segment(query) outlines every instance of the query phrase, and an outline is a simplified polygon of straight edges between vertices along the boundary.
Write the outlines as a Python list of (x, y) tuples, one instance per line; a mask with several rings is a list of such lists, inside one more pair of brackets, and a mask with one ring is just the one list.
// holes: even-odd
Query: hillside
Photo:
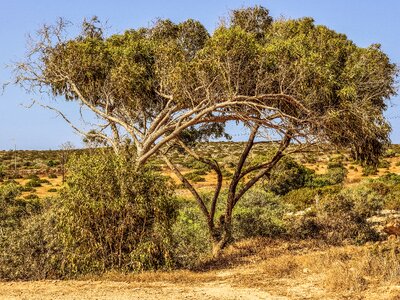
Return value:
[[(43, 197), (50, 195), (62, 185), (63, 171), (69, 156), (80, 154), (90, 149), (82, 150), (52, 150), (36, 151), (30, 150), (0, 151), (0, 180), (14, 179), (20, 184), (24, 186), (37, 175), (43, 182), (32, 188), (23, 192), (24, 197), (31, 194)], [(352, 160), (348, 152), (314, 150), (303, 154), (294, 155), (295, 160), (318, 174), (326, 174), (328, 162), (341, 162), (348, 172), (345, 181), (345, 185), (353, 185), (367, 178), (377, 178), (389, 173), (400, 174), (400, 145), (392, 145), (381, 161), (376, 173), (363, 174), (364, 170), (360, 164)], [(229, 178), (237, 161), (244, 143), (226, 142), (214, 142), (201, 145), (201, 153), (217, 160), (223, 169), (225, 178)], [(201, 164), (190, 157), (176, 151), (173, 155), (173, 160), (179, 167), (183, 174), (188, 175), (190, 180), (197, 188), (206, 191), (214, 186), (216, 179), (216, 175)], [(268, 149), (274, 145), (263, 143), (255, 146), (249, 161), (263, 160), (268, 154)], [(161, 160), (156, 159), (151, 162), (156, 169), (169, 176), (178, 184), (180, 183), (178, 179)], [(177, 191), (183, 195), (188, 195), (188, 190), (181, 189)]]

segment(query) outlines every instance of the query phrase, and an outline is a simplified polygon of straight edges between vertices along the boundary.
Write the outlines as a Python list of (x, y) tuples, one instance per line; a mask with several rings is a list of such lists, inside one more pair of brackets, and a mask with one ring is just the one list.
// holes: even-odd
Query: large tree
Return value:
[[(267, 9), (258, 6), (233, 11), (230, 18), (210, 34), (198, 21), (190, 20), (177, 24), (167, 20), (159, 20), (152, 26), (106, 37), (96, 19), (84, 22), (81, 34), (74, 38), (64, 38), (66, 23), (61, 21), (55, 26), (46, 26), (39, 32), (38, 39), (24, 62), (17, 64), (15, 81), (30, 90), (46, 91), (53, 96), (60, 96), (69, 101), (76, 101), (93, 112), (102, 123), (87, 135), (107, 140), (117, 151), (127, 136), (132, 142), (137, 169), (141, 168), (153, 155), (159, 154), (193, 194), (207, 221), (216, 253), (231, 239), (232, 210), (245, 192), (266, 175), (288, 151), (300, 151), (310, 144), (320, 143), (349, 148), (358, 159), (367, 163), (375, 163), (389, 140), (390, 127), (383, 115), (386, 105), (385, 101), (395, 94), (396, 67), (380, 49), (379, 44), (361, 49), (344, 35), (314, 23), (310, 18), (294, 20), (272, 20)], [(229, 185), (225, 214), (216, 225), (215, 211), (222, 184), (222, 174), (218, 163), (195, 152), (191, 146), (194, 141), (224, 134), (224, 125), (231, 120), (249, 127), (249, 136)], [(214, 196), (209, 206), (169, 157), (169, 150), (176, 145), (217, 172), (218, 178)], [(260, 132), (278, 141), (271, 159), (257, 164), (248, 162), (247, 158)], [(57, 112), (68, 121), (63, 112)]]

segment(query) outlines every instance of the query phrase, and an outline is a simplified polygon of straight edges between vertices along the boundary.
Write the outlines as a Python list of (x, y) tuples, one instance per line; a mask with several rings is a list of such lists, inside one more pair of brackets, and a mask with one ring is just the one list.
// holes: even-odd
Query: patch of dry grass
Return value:
[(396, 240), (361, 246), (355, 246), (333, 247), (317, 240), (299, 241), (288, 241), (263, 238), (255, 238), (238, 242), (228, 247), (219, 259), (209, 259), (201, 263), (197, 271), (179, 270), (167, 272), (145, 272), (137, 274), (124, 274), (117, 272), (109, 272), (100, 276), (87, 276), (78, 279), (100, 282), (122, 282), (141, 288), (150, 288), (166, 286), (177, 286), (181, 287), (206, 286), (225, 284), (234, 288), (245, 288), (254, 289), (294, 299), (400, 299), (400, 289), (395, 287), (400, 283), (400, 242)]
[(400, 283), (400, 241), (396, 240), (361, 246), (330, 247), (322, 242), (313, 240), (296, 242), (279, 241), (268, 239), (250, 239), (236, 244), (228, 248), (224, 255), (226, 266), (241, 263), (236, 272), (233, 267), (231, 279), (236, 286), (258, 287), (265, 288), (272, 285), (277, 284), (286, 278), (305, 283), (310, 281), (317, 287), (332, 293), (349, 294), (353, 295), (385, 285), (395, 285)]

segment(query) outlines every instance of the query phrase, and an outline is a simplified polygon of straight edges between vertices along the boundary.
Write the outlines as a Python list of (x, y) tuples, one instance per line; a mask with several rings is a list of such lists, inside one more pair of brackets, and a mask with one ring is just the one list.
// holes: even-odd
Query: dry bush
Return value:
[(263, 267), (263, 274), (269, 277), (282, 278), (293, 277), (301, 272), (301, 267), (299, 264), (297, 257), (293, 256), (282, 256), (278, 257), (269, 259)]
[(304, 256), (298, 258), (298, 263), (312, 272), (324, 275), (323, 284), (329, 290), (336, 292), (360, 292), (365, 290), (371, 285), (381, 285), (384, 283), (391, 284), (399, 282), (400, 274), (400, 242), (396, 240), (394, 241), (386, 242), (364, 247), (358, 247), (332, 248), (323, 252), (319, 252)]
[(335, 291), (341, 291), (360, 292), (366, 290), (368, 286), (368, 282), (363, 273), (363, 270), (351, 266), (351, 264), (340, 262), (342, 261), (337, 261), (332, 264), (329, 270), (327, 270), (324, 280), (324, 285), (328, 290)]

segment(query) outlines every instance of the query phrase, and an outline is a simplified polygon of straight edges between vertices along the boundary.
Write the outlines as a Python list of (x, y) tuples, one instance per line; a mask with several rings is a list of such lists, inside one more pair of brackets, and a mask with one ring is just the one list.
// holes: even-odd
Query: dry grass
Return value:
[[(249, 299), (257, 293), (271, 294), (271, 299), (386, 299), (391, 300), (400, 299), (400, 267), (399, 256), (400, 242), (396, 240), (361, 246), (330, 247), (322, 242), (313, 240), (305, 241), (287, 241), (257, 238), (245, 240), (234, 244), (227, 248), (219, 260), (210, 259), (202, 263), (198, 271), (181, 270), (166, 272), (145, 272), (138, 274), (123, 274), (116, 272), (109, 272), (101, 276), (88, 276), (80, 278), (76, 293), (88, 286), (96, 284), (103, 287), (119, 285), (118, 292), (122, 292), (121, 286), (128, 288), (146, 291), (147, 299), (154, 295), (154, 299), (171, 299), (172, 293), (177, 300), (180, 292), (184, 290), (188, 299), (237, 299), (232, 296), (224, 298), (224, 293), (241, 291)], [(220, 290), (219, 298), (204, 295)], [(69, 281), (57, 283), (58, 286), (68, 285)], [(164, 298), (159, 295), (164, 290), (166, 294)], [(43, 285), (49, 284), (43, 281)]]
[(400, 244), (398, 240), (384, 242), (363, 246), (330, 247), (322, 242), (313, 240), (296, 242), (291, 242), (259, 238), (242, 241), (228, 247), (219, 259), (210, 259), (200, 264), (199, 269), (195, 271), (181, 270), (170, 272), (146, 272), (139, 274), (123, 274), (115, 272), (111, 272), (99, 277), (81, 278), (84, 279), (152, 283), (161, 281), (176, 284), (187, 284), (212, 282), (222, 277), (236, 286), (268, 288), (273, 282), (278, 282), (284, 279), (294, 280), (303, 283), (311, 279), (318, 279), (314, 284), (319, 288), (324, 289), (328, 292), (341, 293), (359, 293), (383, 284), (391, 285), (400, 283)]

